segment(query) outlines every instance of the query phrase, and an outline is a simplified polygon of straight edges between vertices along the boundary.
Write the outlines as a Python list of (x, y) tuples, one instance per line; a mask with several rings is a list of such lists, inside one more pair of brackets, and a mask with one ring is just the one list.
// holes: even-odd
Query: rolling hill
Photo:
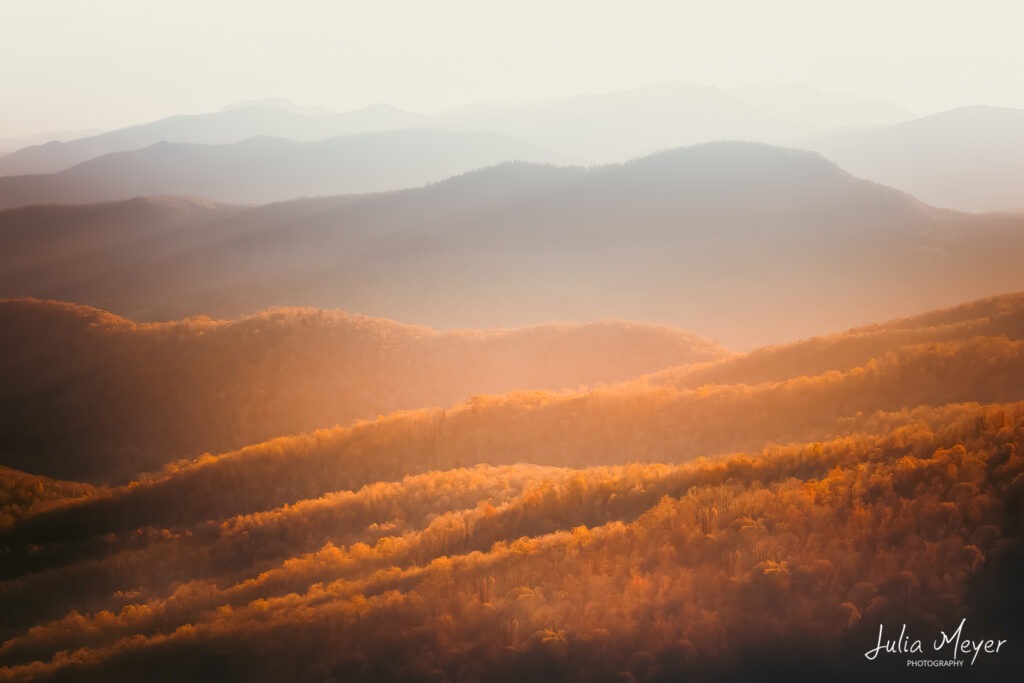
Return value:
[[(231, 318), (272, 306), (336, 307), (443, 329), (509, 327), (554, 320), (632, 319), (696, 330), (732, 348), (749, 348), (837, 330), (1024, 287), (1018, 261), (1024, 250), (1024, 217), (972, 215), (934, 209), (890, 188), (857, 179), (815, 154), (748, 143), (714, 143), (664, 152), (623, 164), (589, 168), (504, 164), (417, 189), (371, 195), (304, 200), (236, 210), (184, 232), (199, 241), (151, 238), (128, 249), (112, 245), (87, 257), (0, 275), (0, 295), (75, 300), (139, 320), (163, 320), (202, 314)], [(41, 230), (21, 248), (44, 252), (62, 249), (63, 237)], [(24, 224), (24, 213), (0, 212), (0, 241), (13, 223)]]
[[(689, 335), (668, 330), (624, 330), (620, 325), (578, 329), (542, 327), (504, 333), (437, 335), (433, 338), (451, 360), (447, 365), (431, 360), (430, 347), (400, 341), (403, 325), (299, 310), (211, 326), (201, 321), (148, 327), (158, 353), (168, 338), (183, 338), (206, 353), (177, 353), (208, 374), (217, 357), (227, 370), (193, 379), (166, 361), (146, 375), (156, 353), (124, 368), (93, 368), (86, 383), (76, 358), (102, 357), (104, 346), (117, 358), (132, 358), (126, 342), (110, 332), (132, 332), (132, 324), (94, 310), (14, 301), (24, 314), (41, 316), (48, 326), (17, 324), (28, 344), (41, 350), (13, 384), (31, 390), (33, 384), (73, 388), (82, 399), (70, 405), (81, 412), (91, 404), (103, 438), (150, 444), (143, 434), (118, 434), (113, 426), (136, 424), (131, 412), (141, 402), (143, 416), (159, 415), (165, 434), (179, 433), (190, 423), (200, 441), (204, 410), (214, 412), (204, 423), (220, 429), (243, 423), (250, 410), (259, 409), (262, 420), (278, 425), (304, 410), (318, 411), (318, 397), (304, 398), (295, 367), (305, 365), (327, 387), (345, 386), (336, 402), (361, 400), (358, 383), (329, 376), (330, 368), (341, 366), (340, 376), (355, 376), (355, 368), (378, 384), (387, 369), (360, 356), (351, 342), (317, 350), (308, 326), (325, 326), (336, 340), (344, 330), (375, 352), (382, 327), (395, 340), (384, 348), (395, 357), (404, 345), (419, 353), (387, 379), (418, 408), (447, 387), (428, 371), (432, 365), (452, 375), (459, 364), (496, 371), (501, 357), (481, 353), (488, 345), (510, 350), (502, 360), (518, 357), (519, 377), (506, 383), (528, 387), (558, 373), (594, 374), (601, 362), (628, 365), (618, 372), (665, 360), (669, 354), (635, 353), (630, 360), (619, 358), (622, 348), (645, 334), (675, 342), (687, 365), (585, 392), (514, 391), (504, 395), (477, 396), (456, 406), (409, 411), (295, 437), (285, 437), (214, 457), (185, 459), (93, 503), (95, 518), (78, 508), (69, 519), (44, 520), (47, 526), (75, 536), (78, 525), (143, 527), (172, 519), (197, 521), (279, 505), (331, 491), (441, 469), (484, 463), (498, 465), (522, 462), (573, 467), (624, 462), (678, 462), (717, 453), (760, 448), (771, 442), (809, 441), (855, 430), (879, 430), (874, 413), (969, 401), (984, 403), (1017, 400), (1024, 370), (1024, 295), (1015, 294), (885, 324), (866, 337), (864, 329), (700, 363), (717, 351)], [(165, 387), (172, 376), (199, 408), (176, 424), (181, 408), (160, 395), (169, 410), (155, 410), (144, 390), (147, 385)], [(529, 356), (529, 348), (553, 333), (581, 371), (562, 367), (566, 361), (551, 353)], [(62, 368), (58, 357), (37, 341), (89, 338)], [(86, 458), (103, 457), (106, 448), (87, 449), (88, 440), (78, 433), (67, 442)], [(580, 339), (599, 339), (602, 331), (620, 344), (591, 345), (595, 355), (585, 356)], [(232, 395), (223, 390), (224, 376), (237, 366), (245, 372)], [(819, 372), (792, 366), (791, 357), (818, 357)], [(62, 478), (84, 464), (52, 459)], [(69, 400), (39, 402), (39, 414)], [(162, 516), (160, 521), (132, 517), (133, 511)], [(205, 403), (203, 393), (213, 393), (222, 405)], [(258, 404), (246, 405), (244, 391), (256, 394)], [(96, 390), (107, 375), (108, 397)], [(281, 370), (266, 380), (260, 367)], [(171, 504), (173, 500), (193, 500), (187, 508)], [(227, 486), (234, 496), (211, 495)], [(134, 385), (117, 379), (123, 371)], [(406, 334), (430, 331), (405, 327)], [(68, 329), (86, 327), (86, 336)], [(688, 373), (704, 375), (683, 382)], [(717, 382), (707, 371), (719, 369)], [(350, 329), (361, 322), (360, 335)]]
[(1019, 211), (1024, 209), (1024, 110), (974, 105), (890, 125), (844, 128), (796, 144), (819, 152), (855, 175), (896, 187), (934, 205), (969, 211)]
[[(774, 444), (818, 441), (840, 435), (899, 427), (902, 412), (923, 405), (1014, 402), (1024, 381), (1024, 341), (982, 338), (958, 343), (899, 347), (864, 367), (753, 385), (725, 385), (688, 390), (640, 386), (564, 394), (536, 391), (476, 397), (454, 407), (402, 412), (371, 421), (272, 440), (227, 453), (180, 461), (80, 505), (26, 521), (21, 532), (36, 540), (77, 542), (89, 535), (204, 522), (290, 504), (337, 490), (354, 490), (372, 483), (479, 464), (499, 466), (519, 463), (578, 468), (638, 462), (679, 463), (723, 453), (755, 451)], [(45, 554), (37, 551), (30, 561), (44, 567), (49, 561)]]
[[(411, 411), (171, 465), (125, 486), (93, 487), (0, 471), (21, 507), (0, 532), (0, 678), (20, 681), (129, 680), (157, 670), (168, 680), (275, 680), (297, 673), (310, 680), (594, 680), (617, 670), (620, 679), (727, 681), (800, 674), (795, 680), (906, 680), (906, 655), (863, 656), (876, 642), (879, 625), (905, 624), (923, 637), (966, 620), (979, 638), (1020, 639), (1024, 449), (1024, 295), (1015, 294), (684, 367), (589, 391), (481, 396), (447, 409)], [(1020, 669), (1019, 649), (979, 656), (970, 672), (1002, 681)], [(132, 324), (94, 312), (73, 310), (102, 329)], [(225, 358), (264, 342), (249, 334), (222, 351)], [(34, 339), (60, 341), (65, 327), (36, 331)]]
[(162, 142), (137, 150), (103, 155), (57, 173), (0, 177), (0, 208), (46, 203), (91, 203), (149, 194), (199, 196), (227, 202), (262, 203), (305, 196), (370, 192), (422, 185), (473, 169), (509, 160), (543, 160), (544, 153), (534, 146), (492, 133), (462, 133), (420, 129), (412, 129), (329, 138), (312, 142), (298, 142), (281, 138), (257, 137), (226, 145), (211, 145)]
[[(238, 208), (198, 199), (151, 196), (119, 202), (88, 205), (35, 205), (2, 212), (3, 227), (0, 231), (0, 252), (11, 256), (0, 261), (0, 279), (13, 278), (28, 287), (53, 286), (61, 282), (101, 275), (107, 266), (98, 256), (112, 251), (119, 252), (124, 260), (152, 258), (162, 253), (156, 246), (171, 241), (179, 248), (209, 238), (203, 226), (236, 214)], [(40, 282), (31, 280), (35, 272), (44, 280)]]
[(757, 384), (784, 380), (791, 377), (814, 376), (834, 371), (846, 371), (866, 364), (893, 348), (968, 340), (977, 337), (1004, 337), (1014, 340), (1024, 339), (1024, 294), (1016, 293), (979, 300), (953, 307), (787, 344), (760, 348), (744, 354), (735, 354), (713, 361), (666, 369), (639, 379), (651, 386), (668, 386), (693, 389), (708, 385)]
[(192, 115), (177, 115), (156, 121), (70, 140), (48, 142), (23, 148), (0, 157), (0, 176), (56, 173), (106, 154), (138, 150), (163, 142), (210, 145), (222, 145), (236, 143), (252, 137), (275, 137), (298, 141), (310, 141), (348, 135), (419, 127), (425, 125), (424, 117), (387, 106), (373, 106), (341, 114), (328, 114), (298, 110), (272, 102), (256, 102), (206, 114)]
[(87, 307), (33, 300), (0, 300), (0, 426), (0, 463), (38, 474), (105, 481), (126, 478), (205, 451), (221, 452), (282, 435), (375, 417), (402, 409), (449, 405), (472, 395), (530, 388), (553, 390), (620, 381), (667, 366), (719, 358), (727, 352), (707, 339), (666, 327), (611, 321), (581, 325), (552, 324), (509, 330), (435, 332), (431, 329), (333, 311), (282, 308), (232, 321), (196, 319), (170, 323), (138, 323)]
[(911, 114), (896, 106), (840, 94), (823, 93), (805, 86), (722, 89), (678, 83), (663, 83), (650, 87), (517, 104), (489, 103), (457, 107), (433, 114), (419, 114), (380, 104), (342, 113), (298, 107), (284, 101), (270, 100), (240, 103), (208, 114), (180, 115), (109, 132), (29, 146), (0, 157), (0, 176), (55, 173), (105, 154), (143, 149), (161, 142), (218, 145), (236, 143), (251, 137), (274, 137), (297, 141), (311, 141), (346, 135), (416, 128), (503, 133), (545, 148), (554, 163), (613, 163), (676, 146), (723, 139), (740, 139), (783, 144), (840, 125), (892, 123), (911, 118)]

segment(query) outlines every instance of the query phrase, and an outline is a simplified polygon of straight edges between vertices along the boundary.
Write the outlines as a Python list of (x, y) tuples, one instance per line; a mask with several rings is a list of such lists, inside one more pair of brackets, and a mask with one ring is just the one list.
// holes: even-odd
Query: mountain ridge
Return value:
[(223, 145), (159, 142), (139, 150), (114, 152), (82, 162), (59, 173), (0, 177), (0, 208), (11, 208), (28, 204), (108, 201), (140, 195), (175, 195), (204, 196), (220, 202), (260, 204), (306, 196), (364, 193), (415, 186), (511, 158), (535, 158), (543, 156), (542, 150), (495, 133), (463, 133), (425, 129), (408, 129), (384, 132), (370, 132), (306, 142), (262, 135)]
[[(561, 150), (558, 163), (606, 163), (652, 152), (660, 148), (710, 141), (722, 137), (736, 137), (783, 144), (802, 130), (804, 134), (831, 127), (837, 121), (868, 122), (903, 118), (900, 108), (850, 96), (825, 93), (803, 86), (725, 89), (677, 82), (666, 82), (644, 87), (611, 92), (587, 93), (518, 104), (491, 102), (452, 107), (434, 114), (419, 114), (381, 103), (339, 113), (272, 100), (237, 103), (207, 114), (180, 114), (54, 145), (29, 147), (0, 158), (0, 176), (55, 172), (105, 153), (142, 148), (161, 141), (226, 144), (256, 135), (269, 134), (299, 140), (312, 140), (345, 134), (416, 127), (434, 127), (457, 131), (489, 130), (515, 136), (531, 131), (530, 143)], [(594, 119), (600, 136), (587, 145), (579, 124)], [(608, 145), (595, 151), (593, 141), (605, 139)], [(786, 103), (796, 98), (802, 103), (796, 108)], [(580, 118), (579, 110), (588, 110), (589, 116)], [(784, 122), (794, 118), (801, 120), (798, 124)], [(675, 121), (665, 113), (674, 111)]]
[[(936, 209), (892, 188), (855, 178), (818, 154), (751, 143), (719, 142), (663, 152), (625, 163), (586, 168), (505, 164), (417, 188), (373, 194), (319, 198), (232, 209), (179, 230), (182, 240), (154, 238), (96, 253), (93, 257), (0, 276), (0, 294), (78, 301), (146, 321), (204, 314), (229, 318), (274, 305), (342, 308), (438, 328), (515, 327), (542, 321), (623, 318), (698, 330), (732, 348), (747, 348), (817, 334), (1024, 287), (1012, 255), (1021, 250), (1023, 216), (973, 215)], [(56, 249), (61, 243), (40, 235), (38, 249)], [(0, 212), (1, 241), (13, 213)]]
[(819, 152), (857, 175), (898, 187), (931, 204), (969, 211), (1017, 211), (1024, 201), (1024, 117), (1024, 109), (979, 105), (958, 108), (886, 126), (857, 127), (835, 131), (796, 143)]

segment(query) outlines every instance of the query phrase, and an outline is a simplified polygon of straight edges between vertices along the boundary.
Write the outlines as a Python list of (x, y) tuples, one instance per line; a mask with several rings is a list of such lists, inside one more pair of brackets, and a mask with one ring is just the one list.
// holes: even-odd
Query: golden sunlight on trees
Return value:
[[(108, 573), (109, 588), (85, 599), (90, 611), (72, 611), (9, 639), (0, 649), (5, 675), (15, 679), (122, 671), (144, 662), (186, 673), (187, 658), (229, 641), (239, 650), (231, 665), (257, 678), (271, 678), (277, 657), (300, 669), (348, 672), (357, 678), (418, 676), (437, 669), (452, 677), (475, 660), (503, 661), (516, 672), (536, 658), (572, 679), (586, 679), (600, 661), (633, 673), (725, 658), (772, 643), (776, 634), (787, 633), (819, 643), (861, 632), (861, 627), (914, 614), (924, 624), (943, 624), (973, 609), (965, 600), (990, 565), (1021, 549), (1015, 537), (1024, 501), (1024, 461), (1018, 449), (1024, 434), (1024, 403), (1004, 406), (965, 406), (906, 415), (903, 427), (883, 435), (864, 434), (675, 466), (652, 465), (564, 470), (522, 466), (437, 472), (210, 525), (184, 528), (146, 540), (148, 552), (126, 549), (56, 571)], [(37, 593), (8, 580), (3, 586), (7, 600), (38, 602)], [(130, 583), (145, 579), (149, 597), (111, 590), (118, 577)], [(192, 578), (157, 587), (177, 564), (196, 567)], [(449, 502), (452, 511), (416, 517), (432, 503)], [(264, 649), (268, 638), (287, 647)]]
[(718, 358), (727, 353), (711, 341), (667, 327), (612, 321), (582, 325), (550, 324), (511, 330), (435, 332), (427, 328), (339, 312), (308, 309), (276, 309), (231, 322), (198, 318), (172, 323), (137, 323), (88, 307), (32, 300), (0, 300), (0, 374), (10, 380), (0, 385), (0, 438), (4, 440), (8, 464), (38, 474), (96, 480), (125, 479), (173, 460), (236, 448), (287, 434), (377, 417), (401, 409), (447, 406), (475, 394), (522, 389), (557, 390), (624, 380), (668, 366)]
[[(123, 485), (100, 486), (53, 480), (4, 468), (0, 537), (0, 680), (139, 680), (159, 671), (166, 680), (498, 680), (746, 680), (799, 667), (813, 677), (841, 662), (850, 680), (881, 676), (862, 655), (877, 639), (878, 626), (906, 624), (924, 635), (952, 628), (963, 619), (1002, 638), (1018, 638), (1024, 509), (1024, 297), (1010, 296), (813, 340), (695, 363), (576, 391), (517, 390), (391, 414), (163, 464)], [(133, 323), (78, 310), (88, 329), (150, 334), (188, 324), (208, 335), (244, 324), (195, 321), (139, 331)], [(1006, 657), (977, 665), (994, 680), (1005, 679), (1018, 660)], [(463, 333), (470, 350), (493, 334)], [(614, 324), (601, 334), (625, 334)]]

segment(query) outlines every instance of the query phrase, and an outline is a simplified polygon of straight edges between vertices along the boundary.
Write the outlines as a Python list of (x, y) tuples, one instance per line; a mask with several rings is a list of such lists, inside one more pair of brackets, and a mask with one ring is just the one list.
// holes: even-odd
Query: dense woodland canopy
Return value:
[[(826, 654), (849, 658), (851, 667), (864, 674), (857, 646), (868, 649), (875, 624), (913, 618), (920, 628), (934, 628), (967, 615), (991, 629), (1014, 625), (1002, 588), (1020, 566), (1024, 465), (1017, 447), (1024, 435), (1024, 404), (997, 406), (960, 405), (887, 417), (903, 425), (884, 435), (863, 434), (686, 464), (551, 470), (529, 466), (437, 472), (212, 524), (171, 528), (109, 541), (99, 556), (2, 583), (6, 603), (23, 607), (4, 620), (43, 621), (0, 647), (5, 674), (14, 679), (130, 678), (146, 669), (166, 676), (271, 680), (298, 671), (312, 680), (508, 678), (530, 675), (585, 680), (612, 670), (655, 681), (687, 671), (709, 678), (801, 663), (816, 671)], [(53, 602), (82, 607), (61, 617)], [(38, 590), (43, 581), (57, 590), (43, 601)], [(430, 512), (431, 504), (452, 506), (444, 512)], [(984, 672), (1007, 662), (982, 662)]]
[[(907, 622), (924, 639), (966, 620), (972, 637), (1009, 639), (1009, 650), (977, 661), (970, 675), (1008, 681), (1021, 670), (1024, 545), (1024, 295), (1017, 294), (745, 354), (728, 354), (702, 339), (664, 329), (614, 323), (482, 333), (445, 333), (337, 313), (276, 311), (233, 322), (200, 320), (144, 326), (91, 309), (28, 301), (6, 303), (35, 334), (36, 372), (55, 356), (44, 340), (78, 345), (94, 357), (158, 366), (145, 379), (177, 377), (202, 399), (205, 379), (213, 385), (270, 361), (287, 370), (232, 389), (265, 397), (263, 420), (272, 429), (289, 424), (291, 405), (316, 378), (302, 363), (331, 367), (340, 405), (368, 405), (365, 390), (420, 367), (417, 382), (439, 382), (434, 404), (310, 432), (292, 434), (212, 455), (165, 451), (129, 484), (96, 486), (0, 469), (0, 680), (490, 681), (503, 680), (713, 681), (803, 675), (809, 680), (906, 679), (905, 657), (864, 660), (881, 623), (888, 629)], [(79, 409), (90, 399), (74, 379), (89, 376), (113, 396), (140, 389), (116, 377), (112, 360), (84, 369), (72, 358), (49, 366), (48, 387), (66, 381), (68, 404)], [(606, 383), (563, 391), (525, 390), (450, 398), (473, 383), (511, 378), (565, 385)], [(154, 432), (195, 419), (169, 410), (152, 414)], [(99, 399), (92, 414), (113, 424), (127, 404)], [(500, 376), (480, 374), (498, 358), (518, 358)], [(238, 419), (225, 404), (206, 424)], [(648, 352), (620, 359), (622, 349), (643, 344)], [(427, 394), (395, 392), (393, 396), (421, 402)], [(577, 379), (587, 367), (607, 374)], [(370, 350), (387, 350), (375, 365)]]
[(664, 367), (723, 357), (727, 352), (709, 340), (668, 327), (611, 321), (588, 324), (550, 324), (510, 330), (436, 332), (431, 329), (334, 311), (280, 308), (229, 322), (200, 318), (170, 323), (138, 323), (87, 307), (33, 300), (0, 300), (0, 374), (9, 380), (0, 385), (0, 462), (39, 474), (104, 481), (129, 477), (177, 459), (237, 448), (287, 434), (377, 417), (401, 409), (448, 406), (472, 395), (522, 389), (557, 390), (620, 381)]

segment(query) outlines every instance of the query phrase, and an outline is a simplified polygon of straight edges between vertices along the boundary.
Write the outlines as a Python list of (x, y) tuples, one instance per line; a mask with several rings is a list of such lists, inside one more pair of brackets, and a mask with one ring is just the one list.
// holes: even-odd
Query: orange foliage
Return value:
[[(6, 527), (0, 531), (0, 680), (137, 680), (158, 674), (169, 680), (323, 681), (740, 680), (806, 670), (810, 679), (901, 678), (904, 668), (868, 667), (861, 654), (876, 642), (878, 624), (907, 624), (925, 636), (965, 619), (989, 635), (1020, 642), (1024, 556), (1024, 349), (1021, 296), (1010, 296), (835, 336), (679, 368), (586, 391), (522, 390), (470, 398), (450, 408), (423, 408), (170, 463), (125, 486), (98, 488), (4, 470)], [(278, 312), (236, 323), (193, 321), (147, 327), (69, 308), (86, 327), (110, 338), (173, 334), (194, 340), (251, 325), (259, 348), (280, 315), (286, 338), (312, 314)], [(567, 342), (576, 328), (540, 328), (519, 333), (422, 333), (448, 350), (491, 348), (496, 357), (515, 358), (514, 348), (495, 351), (507, 334)], [(368, 325), (377, 343), (405, 348), (416, 329), (339, 316), (325, 326)], [(1020, 669), (1012, 655), (980, 663), (979, 676), (1009, 681)], [(449, 363), (441, 359), (414, 381), (426, 382)], [(597, 336), (623, 333), (615, 324)]]
[(276, 309), (231, 322), (199, 318), (170, 323), (137, 323), (88, 307), (32, 300), (0, 300), (0, 438), (5, 442), (6, 464), (40, 474), (101, 480), (127, 478), (179, 458), (229, 450), (283, 435), (370, 418), (397, 410), (449, 405), (477, 393), (499, 393), (514, 389), (561, 389), (624, 380), (662, 367), (719, 357), (726, 352), (710, 341), (668, 327), (613, 321), (579, 325), (548, 324), (510, 330), (436, 332), (427, 328), (339, 312), (308, 309)]
[[(525, 467), (432, 474), (382, 489), (376, 487), (228, 522), (202, 541), (215, 546), (245, 529), (264, 531), (250, 541), (259, 548), (277, 538), (289, 546), (270, 570), (257, 563), (234, 579), (210, 578), (167, 586), (165, 596), (87, 615), (75, 612), (7, 641), (0, 650), (7, 676), (18, 679), (80, 672), (98, 676), (145, 666), (186, 673), (188, 657), (231, 643), (235, 673), (271, 681), (275, 671), (348, 671), (354, 678), (413, 677), (439, 670), (456, 679), (463, 667), (486, 662), (513, 677), (536, 657), (568, 679), (583, 679), (609, 665), (642, 677), (655, 666), (684, 668), (725, 661), (775, 639), (773, 633), (824, 643), (870, 631), (877, 623), (914, 617), (922, 628), (941, 626), (976, 609), (969, 598), (981, 577), (1020, 547), (1017, 533), (1024, 506), (1024, 404), (920, 412), (892, 434), (855, 436), (676, 466), (639, 465), (571, 471)], [(286, 557), (307, 543), (295, 524), (328, 533), (342, 518), (317, 512), (381, 498), (377, 519), (387, 519), (438, 486), (459, 480), (477, 490), (462, 511), (420, 520), (394, 536), (363, 526), (366, 540)], [(499, 499), (493, 495), (503, 477), (518, 488)], [(188, 544), (183, 536), (164, 543)]]

